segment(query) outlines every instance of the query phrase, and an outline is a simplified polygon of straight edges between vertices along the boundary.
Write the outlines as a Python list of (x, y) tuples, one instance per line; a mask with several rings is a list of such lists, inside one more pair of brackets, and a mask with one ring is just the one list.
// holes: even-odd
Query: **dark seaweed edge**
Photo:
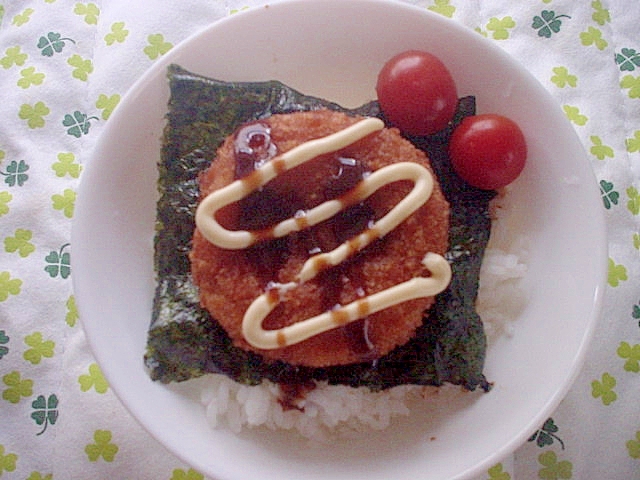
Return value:
[[(193, 214), (197, 200), (197, 173), (208, 166), (218, 145), (241, 123), (278, 113), (325, 108), (359, 115), (383, 117), (375, 100), (351, 111), (329, 101), (305, 95), (277, 81), (263, 82), (222, 82), (193, 74), (173, 64), (168, 71), (171, 93), (160, 170), (157, 232), (154, 257), (158, 281), (145, 359), (152, 379), (163, 382), (182, 381), (208, 373), (222, 373), (244, 384), (258, 384), (265, 378), (278, 383), (306, 383), (310, 379), (380, 390), (401, 384), (440, 385), (451, 382), (472, 391), (479, 387), (488, 392), (490, 386), (483, 374), (486, 343), (482, 322), (474, 308), (481, 261), (490, 234), (489, 202), (495, 193), (469, 187), (452, 172), (445, 148), (454, 126), (466, 116), (475, 114), (475, 98), (461, 98), (452, 125), (430, 137), (409, 138), (413, 143), (427, 152), (451, 207), (450, 249), (447, 255), (454, 274), (451, 286), (439, 296), (412, 340), (376, 361), (352, 365), (324, 368), (301, 367), (280, 362), (265, 362), (261, 356), (235, 347), (219, 324), (199, 305), (197, 289), (191, 280), (188, 256), (194, 223)], [(192, 88), (195, 82), (200, 88)]]

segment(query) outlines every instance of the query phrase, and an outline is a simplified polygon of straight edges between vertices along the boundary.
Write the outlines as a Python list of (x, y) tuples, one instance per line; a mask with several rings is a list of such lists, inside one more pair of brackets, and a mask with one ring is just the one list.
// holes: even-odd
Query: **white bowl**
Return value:
[[(525, 441), (557, 406), (578, 373), (600, 309), (606, 269), (606, 238), (599, 189), (578, 137), (555, 101), (526, 70), (488, 40), (456, 23), (422, 9), (404, 4), (372, 0), (299, 1), (272, 4), (227, 17), (183, 42), (154, 65), (125, 96), (107, 124), (81, 181), (72, 235), (73, 276), (76, 299), (90, 345), (108, 381), (125, 406), (166, 447), (201, 472), (221, 480), (257, 479), (405, 479), (468, 478), (495, 464)], [(209, 429), (201, 405), (185, 390), (188, 386), (171, 387), (150, 381), (142, 362), (154, 291), (153, 250), (157, 170), (162, 130), (169, 92), (165, 74), (168, 63), (177, 63), (192, 71), (224, 80), (280, 80), (295, 88), (351, 107), (375, 98), (374, 84), (380, 67), (390, 56), (410, 48), (429, 50), (445, 61), (457, 82), (460, 95), (476, 94), (479, 111), (503, 113), (517, 121), (525, 133), (530, 151), (529, 163), (509, 198), (522, 215), (513, 222), (514, 233), (523, 232), (530, 236), (529, 269), (523, 283), (531, 295), (525, 309), (513, 325), (513, 335), (500, 337), (488, 350), (485, 374), (495, 384), (492, 392), (449, 404), (420, 408), (385, 431), (312, 448), (291, 433), (247, 432), (238, 435), (224, 429)]]

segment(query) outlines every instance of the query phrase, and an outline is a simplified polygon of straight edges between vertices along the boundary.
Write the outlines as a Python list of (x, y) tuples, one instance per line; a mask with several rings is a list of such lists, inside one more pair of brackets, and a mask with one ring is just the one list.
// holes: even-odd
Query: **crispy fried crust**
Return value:
[[(318, 335), (298, 344), (274, 350), (257, 350), (242, 338), (241, 326), (244, 313), (254, 299), (263, 293), (268, 281), (285, 282), (292, 281), (308, 257), (308, 236), (314, 231), (287, 237), (276, 270), (265, 276), (246, 251), (225, 250), (208, 243), (196, 228), (190, 256), (194, 281), (200, 290), (201, 303), (224, 328), (237, 346), (258, 352), (268, 359), (315, 367), (353, 363), (384, 355), (395, 347), (408, 341), (422, 322), (424, 312), (433, 302), (433, 298), (418, 299), (406, 302), (369, 316), (366, 322), (359, 322)], [(383, 239), (377, 241), (343, 266), (319, 275), (293, 291), (290, 300), (279, 305), (264, 323), (265, 328), (277, 328), (307, 319), (328, 309), (327, 298), (334, 298), (343, 304), (356, 300), (364, 291), (367, 296), (414, 277), (428, 275), (421, 262), (427, 251), (442, 254), (447, 250), (449, 207), (436, 181), (434, 191), (429, 201)], [(271, 137), (280, 154), (310, 139), (322, 137), (342, 129), (358, 120), (341, 113), (323, 110), (271, 116), (265, 121), (271, 127)], [(412, 161), (430, 168), (428, 158), (394, 129), (386, 129), (371, 135), (340, 152), (341, 157), (357, 158), (370, 172), (397, 161)], [(303, 197), (306, 205), (313, 206), (320, 201), (323, 189), (332, 173), (330, 160), (323, 155), (273, 181), (280, 191), (289, 191)], [(234, 138), (230, 136), (219, 149), (213, 163), (199, 178), (202, 197), (232, 182), (235, 178)], [(378, 219), (410, 191), (412, 185), (406, 182), (398, 182), (381, 189), (367, 201)], [(234, 205), (222, 211), (219, 220), (231, 228), (239, 222), (240, 206)], [(365, 331), (368, 343), (363, 343)]]

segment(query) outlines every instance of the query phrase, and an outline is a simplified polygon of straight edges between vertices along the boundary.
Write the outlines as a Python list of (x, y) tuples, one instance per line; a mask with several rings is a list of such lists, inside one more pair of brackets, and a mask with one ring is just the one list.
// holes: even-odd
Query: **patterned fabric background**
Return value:
[[(191, 34), (218, 19), (264, 2), (208, 0), (162, 1), (0, 0), (0, 181), (0, 478), (14, 480), (138, 479), (197, 480), (205, 478), (162, 448), (128, 415), (105, 380), (86, 343), (71, 288), (70, 233), (78, 185), (96, 138), (129, 87), (151, 64)], [(582, 373), (558, 409), (515, 454), (489, 469), (482, 478), (491, 480), (528, 479), (640, 479), (640, 132), (640, 4), (634, 0), (425, 0), (409, 2), (451, 18), (495, 42), (525, 65), (555, 97), (580, 136), (592, 162), (600, 186), (609, 229), (609, 273), (604, 312)]]

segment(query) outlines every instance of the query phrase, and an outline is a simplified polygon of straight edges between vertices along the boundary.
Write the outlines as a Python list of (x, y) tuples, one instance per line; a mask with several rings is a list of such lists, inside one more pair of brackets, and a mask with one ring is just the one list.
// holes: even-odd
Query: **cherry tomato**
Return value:
[(480, 189), (493, 190), (506, 186), (519, 176), (525, 165), (527, 153), (527, 147), (523, 133), (517, 124), (509, 118), (495, 114), (483, 114), (475, 116), (466, 117), (455, 129), (450, 139), (449, 152), (453, 168), (467, 183)]
[(428, 135), (445, 128), (453, 116), (457, 105), (457, 90), (452, 76), (442, 61), (430, 53), (414, 50), (410, 50), (396, 55), (384, 64), (377, 78), (376, 90), (380, 106), (387, 119), (405, 133), (412, 135)]

